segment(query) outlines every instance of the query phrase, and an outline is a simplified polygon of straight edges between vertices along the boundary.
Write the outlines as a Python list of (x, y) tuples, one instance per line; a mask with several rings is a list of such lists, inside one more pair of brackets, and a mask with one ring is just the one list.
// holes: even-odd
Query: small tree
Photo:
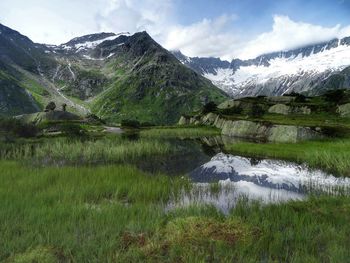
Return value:
[(65, 113), (66, 109), (67, 105), (68, 104), (64, 103), (62, 105), (62, 111), (64, 111)]
[(211, 112), (215, 112), (217, 109), (217, 104), (211, 101), (211, 102), (208, 103), (203, 106), (202, 110), (202, 114), (210, 113)]
[(56, 104), (52, 101), (50, 102), (49, 102), (45, 108), (45, 112), (52, 111), (54, 111), (56, 108)]
[(253, 105), (249, 113), (249, 117), (255, 118), (259, 118), (263, 116), (264, 114), (264, 109), (259, 105)]
[(338, 90), (330, 90), (325, 93), (326, 100), (329, 102), (338, 103), (342, 100), (345, 94), (345, 91), (340, 89), (336, 89)]

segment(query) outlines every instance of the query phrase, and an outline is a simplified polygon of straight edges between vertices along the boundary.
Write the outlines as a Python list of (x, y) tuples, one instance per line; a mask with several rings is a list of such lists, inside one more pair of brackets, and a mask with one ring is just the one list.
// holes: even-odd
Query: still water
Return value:
[(222, 211), (226, 213), (242, 198), (252, 201), (256, 200), (265, 203), (275, 203), (293, 200), (302, 200), (311, 194), (338, 194), (350, 190), (350, 178), (336, 177), (321, 170), (311, 169), (307, 166), (280, 160), (247, 158), (224, 153), (223, 148), (224, 143), (235, 143), (235, 138), (209, 137), (193, 140), (168, 139), (166, 140), (178, 148), (177, 153), (169, 156), (141, 161), (136, 164), (142, 170), (154, 173), (165, 173), (169, 175), (188, 176), (194, 185), (193, 190), (189, 193), (185, 193), (179, 198), (172, 200), (168, 205), (168, 209), (196, 204), (204, 204), (213, 205)]

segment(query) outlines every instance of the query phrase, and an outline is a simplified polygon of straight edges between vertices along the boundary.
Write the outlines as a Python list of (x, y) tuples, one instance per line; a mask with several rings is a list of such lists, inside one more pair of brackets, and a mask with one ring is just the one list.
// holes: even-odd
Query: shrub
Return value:
[(345, 91), (340, 89), (336, 89), (338, 90), (330, 90), (328, 91), (324, 94), (326, 101), (330, 102), (337, 103), (341, 102), (345, 95)]
[(306, 102), (306, 98), (308, 98), (304, 95), (293, 91), (293, 92), (286, 94), (282, 95), (288, 97), (295, 97), (295, 102), (303, 103)]
[(140, 122), (136, 120), (129, 120), (125, 119), (121, 121), (121, 125), (122, 127), (133, 128), (139, 128), (140, 126)]
[(59, 130), (64, 133), (64, 134), (68, 136), (79, 137), (84, 136), (86, 135), (86, 131), (78, 124), (72, 123), (64, 123), (60, 125)]
[(206, 114), (211, 112), (215, 112), (217, 109), (217, 104), (211, 101), (211, 102), (208, 103), (203, 106), (202, 110), (202, 114)]
[(250, 117), (255, 118), (259, 118), (263, 116), (264, 114), (264, 109), (259, 105), (252, 105), (252, 106), (248, 114), (249, 116)]
[(227, 115), (240, 114), (244, 111), (243, 110), (241, 107), (233, 106), (235, 107), (228, 108), (221, 111), (223, 113), (221, 114)]
[(56, 108), (56, 104), (52, 101), (50, 102), (49, 102), (45, 108), (46, 113), (47, 112), (50, 111), (54, 111)]
[(11, 118), (2, 118), (4, 119), (0, 119), (0, 132), (1, 132), (14, 135), (20, 137), (26, 137), (24, 138), (34, 137), (38, 134), (39, 130), (35, 125), (23, 123), (19, 120)]

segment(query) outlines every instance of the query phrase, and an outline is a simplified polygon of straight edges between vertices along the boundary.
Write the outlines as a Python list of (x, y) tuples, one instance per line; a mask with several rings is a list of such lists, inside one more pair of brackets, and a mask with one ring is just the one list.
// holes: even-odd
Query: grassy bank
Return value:
[(350, 153), (350, 139), (318, 141), (309, 141), (292, 144), (290, 143), (271, 143), (267, 144), (243, 143), (239, 143), (226, 146), (226, 150), (234, 154), (240, 154), (253, 157), (270, 158), (275, 158), (295, 161), (301, 163), (306, 163), (312, 167), (317, 168), (322, 168), (343, 176), (350, 176), (350, 163), (349, 159)]
[(190, 126), (185, 128), (181, 127), (182, 128), (176, 127), (172, 127), (160, 128), (160, 127), (142, 130), (139, 134), (143, 137), (172, 137), (195, 138), (207, 136), (211, 136), (220, 135), (221, 133), (222, 132), (218, 129), (213, 127), (204, 127), (206, 126), (200, 127), (192, 127)]
[(94, 140), (74, 140), (66, 138), (56, 138), (48, 139), (43, 142), (36, 145), (29, 144), (25, 144), (19, 147), (14, 147), (13, 149), (2, 152), (2, 158), (9, 159), (19, 160), (19, 159), (35, 161), (45, 164), (62, 162), (65, 163), (78, 163), (82, 164), (87, 163), (111, 163), (131, 161), (147, 156), (165, 155), (175, 149), (168, 143), (149, 139), (143, 139), (131, 141), (121, 138), (121, 136), (110, 136)]
[(13, 162), (0, 162), (0, 208), (0, 261), (11, 262), (206, 262), (345, 262), (349, 259), (350, 233), (350, 199), (346, 197), (313, 198), (305, 202), (293, 202), (281, 205), (271, 205), (263, 207), (257, 204), (249, 206), (243, 199), (227, 218), (211, 207), (189, 207), (166, 212), (164, 206), (173, 196), (179, 194), (182, 189), (191, 189), (186, 180), (158, 175), (145, 174), (129, 166), (109, 166), (94, 168), (75, 167), (47, 168), (27, 168)]

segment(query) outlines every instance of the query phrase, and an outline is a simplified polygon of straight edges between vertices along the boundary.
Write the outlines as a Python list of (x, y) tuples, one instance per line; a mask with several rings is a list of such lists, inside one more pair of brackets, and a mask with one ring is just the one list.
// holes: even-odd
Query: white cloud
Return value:
[(344, 27), (337, 25), (333, 27), (324, 27), (317, 25), (310, 24), (302, 22), (296, 22), (290, 19), (289, 17), (276, 15), (274, 17), (274, 21), (272, 31), (260, 34), (254, 39), (248, 42), (245, 47), (237, 52), (232, 50), (232, 54), (240, 57), (241, 58), (253, 58), (259, 55), (276, 51), (284, 51), (300, 47), (307, 45), (330, 40), (336, 38), (341, 38), (350, 35), (350, 26)]
[(237, 42), (237, 39), (234, 35), (234, 33), (228, 30), (230, 22), (231, 22), (237, 18), (234, 16), (223, 15), (213, 20), (208, 19), (204, 19), (200, 22), (187, 26), (175, 26), (170, 29), (164, 40), (164, 46), (169, 49), (176, 50), (180, 50), (189, 56), (206, 56), (225, 57), (228, 51), (235, 42)]
[(254, 58), (260, 55), (272, 52), (289, 50), (311, 44), (327, 41), (336, 38), (341, 38), (346, 36), (350, 36), (350, 26), (344, 27), (337, 25), (333, 27), (324, 27), (307, 23), (293, 21), (287, 16), (275, 15), (273, 18), (273, 23), (271, 31), (265, 32), (258, 35), (247, 40), (245, 36), (239, 35), (232, 31), (228, 30), (234, 21), (233, 17), (223, 16), (213, 20), (205, 19), (198, 23), (187, 26), (178, 26), (171, 28), (164, 42), (165, 47), (169, 49), (178, 49), (188, 56), (207, 56), (220, 57), (223, 59), (231, 60), (235, 58), (245, 59)]
[(74, 37), (103, 31), (108, 32), (117, 32), (128, 31), (132, 33), (145, 30), (149, 32), (152, 37), (167, 49), (179, 49), (185, 54), (191, 56), (219, 57), (230, 60), (234, 58), (252, 58), (262, 54), (276, 51), (292, 49), (298, 47), (339, 37), (350, 36), (350, 26), (336, 25), (332, 27), (326, 27), (293, 20), (286, 16), (277, 15), (273, 16), (273, 22), (270, 30), (254, 36), (245, 35), (243, 27), (240, 32), (233, 29), (239, 27), (240, 22), (235, 15), (223, 15), (213, 19), (205, 18), (195, 23), (187, 25), (182, 25), (178, 23), (179, 11), (176, 7), (177, 0), (96, 0), (92, 1), (80, 0), (69, 1), (55, 0), (0, 0), (0, 22), (28, 36), (36, 42), (55, 44), (65, 42)]
[(142, 1), (136, 0), (106, 0), (106, 7), (101, 13), (97, 14), (95, 18), (99, 31), (113, 31), (115, 32), (128, 31), (132, 33), (145, 30), (149, 32), (156, 37), (166, 31), (166, 27), (172, 22), (173, 0), (164, 0), (160, 1), (154, 0), (146, 0)]

